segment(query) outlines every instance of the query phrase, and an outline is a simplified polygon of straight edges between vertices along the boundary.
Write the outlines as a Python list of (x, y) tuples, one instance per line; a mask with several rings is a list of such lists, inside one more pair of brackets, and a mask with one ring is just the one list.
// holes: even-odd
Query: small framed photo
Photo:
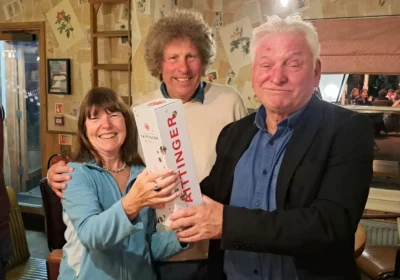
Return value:
[(71, 95), (71, 86), (70, 65), (70, 59), (47, 59), (48, 75), (48, 94), (58, 94)]
[(209, 82), (213, 82), (214, 80), (218, 79), (218, 75), (216, 70), (209, 70), (207, 73), (207, 79)]

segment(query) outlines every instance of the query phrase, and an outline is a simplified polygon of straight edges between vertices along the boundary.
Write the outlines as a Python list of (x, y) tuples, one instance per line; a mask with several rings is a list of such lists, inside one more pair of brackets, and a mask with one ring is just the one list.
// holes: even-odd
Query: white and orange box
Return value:
[(198, 179), (190, 140), (182, 101), (177, 99), (167, 99), (159, 98), (137, 106), (133, 110), (143, 151), (146, 166), (150, 172), (161, 170), (167, 168), (172, 168), (179, 174), (181, 181), (178, 191), (183, 195), (161, 209), (156, 209), (157, 217), (157, 222), (168, 229), (170, 222), (169, 217), (175, 210), (194, 205), (199, 205), (203, 204), (200, 187)]

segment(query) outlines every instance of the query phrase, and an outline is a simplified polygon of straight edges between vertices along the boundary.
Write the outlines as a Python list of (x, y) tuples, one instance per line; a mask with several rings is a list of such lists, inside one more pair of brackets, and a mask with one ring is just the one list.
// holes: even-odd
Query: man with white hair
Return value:
[(181, 242), (193, 242), (204, 239), (210, 239), (208, 272), (210, 279), (260, 279), (264, 280), (285, 279), (308, 279), (351, 280), (360, 278), (353, 256), (355, 233), (367, 199), (372, 174), (373, 146), (372, 125), (366, 116), (350, 111), (320, 100), (313, 94), (314, 88), (318, 86), (321, 74), (321, 63), (319, 59), (320, 46), (315, 28), (296, 14), (283, 19), (273, 16), (253, 31), (252, 54), (252, 85), (262, 105), (256, 113), (226, 126), (221, 132), (216, 145), (217, 158), (209, 176), (201, 182), (205, 205), (181, 209), (172, 215), (172, 228), (180, 230), (176, 233)]

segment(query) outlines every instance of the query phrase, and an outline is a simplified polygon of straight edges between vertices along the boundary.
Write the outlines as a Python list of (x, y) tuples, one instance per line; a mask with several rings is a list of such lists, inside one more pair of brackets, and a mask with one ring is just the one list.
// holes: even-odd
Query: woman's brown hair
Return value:
[(111, 89), (103, 87), (97, 87), (88, 91), (83, 100), (80, 107), (78, 121), (79, 146), (76, 153), (73, 158), (76, 162), (87, 162), (93, 159), (101, 166), (103, 166), (103, 160), (97, 151), (92, 146), (86, 134), (86, 119), (91, 116), (92, 110), (94, 107), (94, 114), (97, 114), (102, 111), (109, 112), (120, 112), (123, 116), (125, 120), (126, 130), (126, 137), (121, 147), (120, 152), (121, 160), (130, 165), (138, 165), (143, 164), (137, 150), (137, 129), (134, 117), (132, 112), (117, 93)]

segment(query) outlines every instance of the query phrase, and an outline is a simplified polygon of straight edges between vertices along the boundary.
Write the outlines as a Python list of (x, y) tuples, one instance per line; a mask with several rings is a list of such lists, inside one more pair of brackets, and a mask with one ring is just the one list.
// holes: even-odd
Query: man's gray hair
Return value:
[(258, 27), (253, 29), (252, 34), (252, 42), (250, 46), (250, 51), (252, 62), (254, 62), (255, 57), (255, 53), (259, 45), (261, 40), (265, 35), (273, 33), (288, 32), (302, 32), (310, 48), (313, 57), (314, 65), (319, 58), (320, 52), (320, 45), (317, 32), (314, 26), (309, 22), (304, 21), (299, 13), (295, 13), (290, 15), (283, 19), (276, 15), (267, 16), (267, 21)]

